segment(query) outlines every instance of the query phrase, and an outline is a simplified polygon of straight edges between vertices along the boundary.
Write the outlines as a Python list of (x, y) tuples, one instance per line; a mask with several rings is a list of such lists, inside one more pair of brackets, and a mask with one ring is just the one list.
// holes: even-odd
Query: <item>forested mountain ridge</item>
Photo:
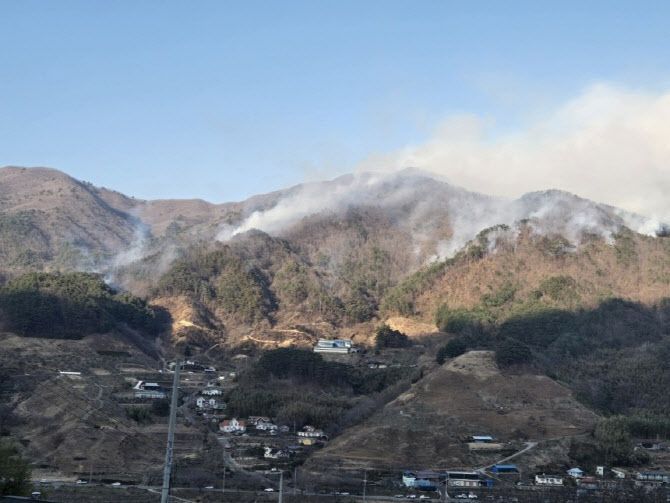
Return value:
[(669, 238), (636, 233), (649, 227), (647, 219), (559, 191), (537, 192), (509, 201), (469, 192), (413, 170), (387, 175), (363, 174), (344, 176), (331, 181), (307, 184), (233, 203), (213, 204), (198, 200), (144, 201), (78, 181), (56, 170), (39, 168), (1, 168), (0, 177), (0, 229), (3, 233), (0, 268), (7, 279), (29, 271), (85, 271), (103, 274), (107, 281), (167, 308), (173, 315), (173, 331), (181, 331), (175, 341), (186, 342), (192, 337), (204, 343), (258, 340), (285, 342), (307, 342), (320, 335), (334, 335), (351, 327), (364, 338), (368, 325), (395, 314), (433, 323), (439, 311), (489, 326), (535, 310), (595, 308), (606, 299), (619, 298), (652, 306), (670, 295)]
[[(641, 462), (632, 450), (631, 434), (667, 435), (670, 335), (670, 238), (661, 225), (652, 233), (650, 220), (560, 191), (535, 192), (512, 201), (472, 193), (413, 171), (384, 176), (361, 174), (296, 187), (234, 203), (212, 204), (202, 201), (143, 201), (75, 180), (55, 170), (10, 168), (0, 169), (0, 273), (0, 325), (5, 349), (3, 364), (19, 377), (37, 367), (45, 377), (56, 370), (48, 361), (112, 382), (117, 393), (130, 392), (123, 376), (140, 372), (125, 359), (142, 361), (142, 374), (179, 355), (234, 369), (238, 376), (224, 396), (229, 415), (269, 415), (288, 423), (317, 425), (331, 435), (331, 445), (311, 458), (306, 469), (326, 470), (335, 462), (349, 467), (460, 466), (479, 466), (495, 460), (470, 454), (461, 440), (479, 428), (516, 445), (527, 439), (550, 443), (524, 462), (532, 470), (544, 464), (542, 452), (560, 436), (557, 463), (596, 463), (607, 442), (589, 434), (603, 425), (616, 427), (607, 439), (624, 437), (616, 462), (633, 467)], [(48, 462), (78, 472), (90, 469), (69, 454), (85, 437), (68, 434), (69, 443), (59, 444), (59, 434), (43, 433), (39, 416), (30, 414), (42, 383), (36, 374), (33, 390), (20, 388), (15, 380), (7, 380), (12, 412), (24, 420), (20, 435), (31, 440), (34, 459), (48, 452)], [(336, 363), (310, 350), (320, 337), (352, 339), (363, 350)], [(106, 469), (113, 473), (128, 457), (146, 461), (133, 447), (112, 452), (120, 443), (110, 435)], [(120, 420), (135, 421), (110, 399), (108, 409)], [(49, 391), (57, 393), (63, 381), (53, 376)], [(80, 427), (73, 418), (63, 431)]]

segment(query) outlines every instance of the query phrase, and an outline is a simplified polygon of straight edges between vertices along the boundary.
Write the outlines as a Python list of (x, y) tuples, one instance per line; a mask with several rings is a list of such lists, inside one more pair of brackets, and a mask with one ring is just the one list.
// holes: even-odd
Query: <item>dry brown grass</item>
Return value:
[(313, 457), (309, 466), (318, 469), (334, 462), (345, 467), (369, 467), (397, 469), (409, 467), (430, 467), (434, 468), (476, 466), (495, 460), (495, 454), (478, 454), (470, 452), (465, 441), (469, 434), (490, 434), (503, 443), (528, 439), (538, 441), (580, 434), (590, 429), (598, 417), (575, 401), (569, 390), (545, 376), (501, 373), (494, 364), (491, 352), (479, 351), (465, 354), (436, 369), (360, 426), (346, 432)]

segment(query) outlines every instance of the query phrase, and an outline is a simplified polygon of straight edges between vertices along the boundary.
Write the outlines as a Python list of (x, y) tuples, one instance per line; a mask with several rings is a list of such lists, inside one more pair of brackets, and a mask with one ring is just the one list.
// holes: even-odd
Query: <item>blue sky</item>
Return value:
[(144, 198), (200, 197), (216, 202), (239, 199), (310, 179), (328, 177), (350, 170), (369, 156), (395, 150), (430, 137), (437, 124), (453, 114), (472, 113), (495, 120), (495, 131), (511, 131), (597, 82), (611, 82), (634, 89), (664, 91), (670, 82), (670, 2), (562, 1), (276, 1), (61, 1), (0, 0), (0, 165), (52, 166), (76, 177)]

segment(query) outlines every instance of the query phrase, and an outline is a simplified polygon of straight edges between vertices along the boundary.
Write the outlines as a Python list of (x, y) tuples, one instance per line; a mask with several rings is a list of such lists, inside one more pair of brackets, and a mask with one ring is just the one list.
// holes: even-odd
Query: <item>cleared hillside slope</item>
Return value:
[(576, 401), (569, 390), (544, 375), (502, 373), (494, 363), (491, 351), (472, 351), (447, 363), (433, 371), (358, 427), (350, 429), (333, 441), (310, 460), (309, 468), (318, 470), (328, 465), (340, 466), (346, 469), (363, 468), (387, 469), (465, 467), (483, 466), (495, 460), (497, 454), (476, 455), (469, 452), (466, 442), (468, 435), (486, 434), (495, 436), (501, 442), (528, 440), (538, 441), (581, 434), (589, 430), (598, 417)]

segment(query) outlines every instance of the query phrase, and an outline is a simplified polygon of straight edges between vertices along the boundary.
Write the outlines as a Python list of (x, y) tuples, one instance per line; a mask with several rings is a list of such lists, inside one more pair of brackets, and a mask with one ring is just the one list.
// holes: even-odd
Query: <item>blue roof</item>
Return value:
[(518, 472), (518, 470), (517, 465), (511, 464), (495, 464), (491, 469), (492, 471), (496, 473), (503, 472)]

